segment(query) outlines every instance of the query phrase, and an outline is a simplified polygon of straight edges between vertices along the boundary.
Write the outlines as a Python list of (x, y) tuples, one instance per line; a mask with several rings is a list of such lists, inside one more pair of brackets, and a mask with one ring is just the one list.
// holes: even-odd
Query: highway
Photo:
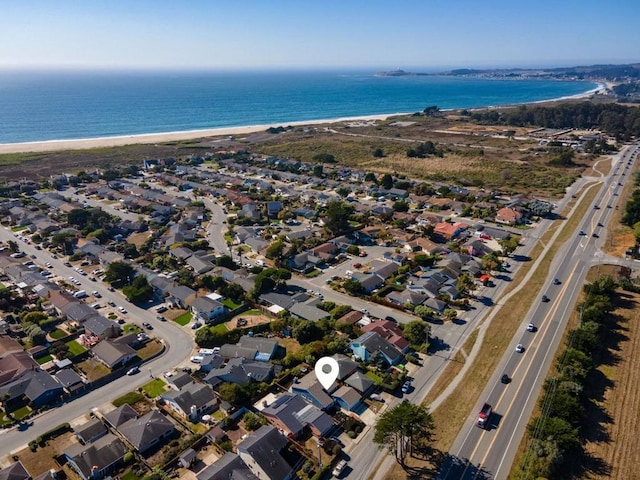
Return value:
[[(522, 321), (520, 331), (515, 337), (478, 401), (471, 410), (463, 428), (454, 442), (438, 478), (443, 479), (506, 479), (546, 377), (589, 269), (605, 257), (599, 249), (603, 240), (606, 226), (615, 208), (624, 184), (629, 178), (631, 169), (627, 163), (634, 159), (637, 145), (626, 148), (618, 155), (610, 173), (605, 179), (595, 200), (586, 213), (574, 235), (562, 246), (552, 263), (546, 283), (527, 315)], [(484, 401), (491, 404), (494, 410), (487, 429), (481, 429), (475, 425), (478, 413)], [(500, 378), (504, 372), (512, 378), (511, 384), (501, 384)], [(526, 325), (532, 321), (539, 329), (535, 332), (527, 332)], [(526, 348), (523, 353), (515, 353), (515, 347), (519, 342)], [(547, 302), (540, 301), (545, 294), (551, 301)], [(554, 285), (554, 278), (560, 279), (560, 285)]]
[(33, 244), (27, 244), (7, 228), (0, 228), (0, 241), (15, 240), (20, 249), (28, 255), (36, 255), (34, 262), (42, 266), (47, 262), (53, 265), (52, 271), (65, 278), (73, 276), (82, 283), (77, 289), (84, 289), (88, 292), (96, 290), (102, 294), (101, 303), (111, 301), (126, 308), (128, 313), (123, 315), (129, 323), (141, 324), (146, 321), (152, 324), (155, 329), (148, 334), (161, 338), (166, 347), (165, 353), (143, 365), (140, 373), (133, 376), (124, 376), (99, 389), (93, 391), (66, 404), (53, 408), (34, 418), (32, 426), (22, 432), (16, 428), (0, 431), (0, 456), (4, 456), (26, 444), (32, 439), (62, 423), (70, 421), (77, 417), (90, 412), (93, 408), (135, 389), (149, 381), (150, 374), (157, 377), (167, 370), (175, 367), (186, 360), (194, 347), (193, 339), (189, 332), (182, 329), (173, 322), (161, 322), (157, 320), (155, 311), (142, 309), (126, 301), (125, 297), (118, 291), (113, 292), (109, 291), (107, 285), (101, 282), (89, 280), (87, 276), (80, 275), (71, 268), (64, 265), (65, 259), (54, 258), (45, 250), (37, 250)]

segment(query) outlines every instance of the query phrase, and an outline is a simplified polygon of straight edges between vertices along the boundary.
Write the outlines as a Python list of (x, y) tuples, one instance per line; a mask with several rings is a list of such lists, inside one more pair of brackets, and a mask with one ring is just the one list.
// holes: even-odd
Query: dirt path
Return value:
[(640, 449), (638, 442), (638, 433), (640, 429), (640, 356), (638, 352), (640, 348), (640, 295), (630, 295), (630, 308), (618, 310), (614, 313), (621, 316), (618, 349), (613, 352), (615, 362), (611, 365), (604, 365), (598, 368), (604, 378), (612, 382), (611, 387), (605, 390), (601, 401), (597, 404), (603, 411), (605, 417), (610, 416), (610, 422), (602, 424), (602, 429), (597, 438), (586, 444), (585, 449), (599, 467), (600, 474), (591, 472), (585, 478), (591, 480), (617, 479), (622, 480), (639, 479)]

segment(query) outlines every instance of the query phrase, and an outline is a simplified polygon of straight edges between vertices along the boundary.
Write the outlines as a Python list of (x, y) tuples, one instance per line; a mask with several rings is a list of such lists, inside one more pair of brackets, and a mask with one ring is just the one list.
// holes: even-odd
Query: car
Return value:
[(401, 388), (402, 393), (406, 393), (405, 394), (409, 392), (411, 388), (411, 382), (408, 380), (404, 382)]
[(158, 320), (163, 322), (167, 320), (166, 319), (165, 317), (161, 315), (157, 315), (155, 318)]
[(537, 328), (534, 323), (529, 323), (527, 327), (527, 331), (531, 332), (535, 332), (537, 329)]
[(163, 373), (163, 376), (166, 378), (170, 378), (174, 376), (173, 372), (169, 371), (167, 371)]
[(509, 384), (511, 380), (509, 376), (506, 373), (501, 376), (501, 383), (504, 384)]
[(70, 276), (68, 278), (71, 282), (75, 282), (76, 279), (74, 278), (76, 277)]
[(523, 353), (525, 351), (525, 347), (521, 344), (517, 344), (515, 351), (518, 353)]
[(555, 285), (560, 285), (561, 283), (561, 282), (558, 278), (554, 278), (553, 283)]
[(116, 305), (113, 301), (109, 301), (107, 302), (109, 306), (114, 307), (116, 307)]
[(599, 235), (598, 234), (594, 232), (592, 235), (593, 238), (599, 238)]
[(353, 267), (357, 269), (361, 268), (362, 266), (362, 264), (358, 262), (357, 262), (353, 264)]
[(543, 295), (541, 299), (541, 301), (545, 303), (550, 301), (549, 297), (545, 295)]
[(368, 309), (364, 308), (362, 308), (361, 311), (362, 313), (367, 314), (369, 313)]
[(121, 325), (125, 323), (125, 320), (121, 318), (118, 318), (117, 321), (117, 323)]
[(395, 323), (397, 323), (397, 321), (393, 316), (387, 315), (385, 318), (385, 320)]
[(384, 400), (382, 396), (380, 394), (376, 393), (373, 393), (368, 397), (372, 400), (380, 402), (384, 402)]
[(599, 222), (597, 224), (598, 227), (603, 227), (603, 224)]
[(37, 256), (33, 254), (32, 255), (31, 253), (30, 258), (35, 259), (37, 258)]
[(78, 280), (74, 280), (73, 283), (78, 286), (82, 285), (80, 284), (82, 283)]
[(191, 329), (195, 330), (201, 327), (203, 325), (199, 322), (195, 322), (191, 327)]
[(332, 471), (332, 475), (337, 478), (339, 478), (347, 467), (347, 461), (343, 459), (336, 464)]
[(124, 307), (120, 306), (117, 307), (120, 312), (123, 313), (127, 313), (127, 311)]
[(582, 230), (580, 230), (579, 234), (580, 236), (584, 236), (587, 234)]
[(51, 269), (52, 267), (53, 269), (53, 265), (49, 262), (46, 262), (45, 265), (46, 267)]
[(114, 287), (110, 287), (112, 286), (108, 287), (108, 291), (113, 292), (115, 291)]
[(596, 210), (598, 210), (600, 207), (598, 205), (594, 205), (593, 209), (594, 208)]
[(130, 369), (125, 373), (130, 376), (135, 374), (139, 373), (140, 370), (139, 367), (134, 367)]
[(146, 322), (143, 322), (142, 324), (144, 328), (149, 329), (147, 330), (152, 330), (153, 328), (153, 327), (150, 323)]
[(98, 291), (94, 291), (93, 290), (92, 295), (97, 298), (101, 298), (102, 296)]
[(360, 257), (366, 257), (368, 255), (366, 251), (360, 251), (359, 256)]

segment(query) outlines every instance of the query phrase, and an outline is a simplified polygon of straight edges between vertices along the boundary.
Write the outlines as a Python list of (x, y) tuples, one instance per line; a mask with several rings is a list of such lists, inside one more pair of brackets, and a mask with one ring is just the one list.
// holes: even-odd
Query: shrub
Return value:
[(355, 431), (351, 430), (347, 432), (347, 434), (351, 439), (355, 439), (357, 435)]

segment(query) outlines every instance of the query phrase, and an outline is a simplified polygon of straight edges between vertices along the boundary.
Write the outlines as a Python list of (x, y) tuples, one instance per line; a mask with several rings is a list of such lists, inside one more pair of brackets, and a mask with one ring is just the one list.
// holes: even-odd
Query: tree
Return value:
[(365, 292), (364, 288), (359, 280), (352, 278), (348, 278), (350, 279), (345, 280), (343, 284), (344, 289), (352, 296), (357, 296)]
[(8, 240), (7, 244), (9, 248), (9, 249), (12, 253), (16, 253), (20, 250), (17, 243), (13, 240)]
[(106, 281), (112, 284), (125, 285), (130, 285), (135, 276), (135, 268), (128, 263), (120, 261), (115, 261), (110, 264), (105, 273), (105, 281)]
[(252, 412), (248, 412), (243, 416), (242, 420), (246, 429), (250, 431), (254, 431), (266, 424), (266, 419), (260, 415)]
[(474, 286), (474, 281), (472, 277), (469, 273), (465, 272), (461, 275), (460, 275), (456, 283), (456, 287), (460, 294), (462, 296), (466, 295)]
[(220, 387), (219, 392), (222, 399), (234, 405), (245, 403), (248, 399), (246, 393), (239, 385), (232, 383), (223, 383)]
[(336, 159), (335, 159), (334, 155), (326, 153), (320, 153), (313, 156), (313, 160), (317, 162), (326, 163), (336, 163)]
[(373, 156), (376, 158), (381, 158), (385, 156), (384, 151), (380, 148), (375, 148), (373, 152)]
[(403, 334), (405, 338), (410, 344), (415, 345), (419, 345), (427, 342), (427, 335), (429, 334), (430, 328), (429, 324), (422, 320), (414, 320), (404, 325)]
[(391, 175), (389, 174), (384, 174), (380, 181), (380, 186), (385, 189), (389, 189), (393, 188), (393, 179)]
[(138, 304), (151, 299), (153, 295), (153, 289), (145, 276), (137, 276), (130, 285), (123, 287), (122, 291), (129, 301)]
[(322, 338), (323, 334), (322, 330), (317, 326), (315, 322), (307, 320), (300, 321), (293, 329), (292, 332), (293, 337), (301, 344), (306, 344), (311, 342)]
[(420, 443), (430, 441), (434, 427), (433, 421), (428, 409), (421, 405), (415, 405), (408, 402), (404, 402), (382, 413), (376, 424), (373, 441), (381, 448), (387, 448), (389, 452), (393, 453), (398, 463), (404, 468), (407, 455), (412, 453), (413, 447)]
[(414, 312), (417, 315), (423, 318), (427, 317), (431, 317), (434, 313), (434, 311), (430, 308), (423, 305), (419, 305), (415, 307)]
[(284, 243), (280, 238), (270, 244), (267, 248), (265, 254), (266, 258), (276, 261), (282, 260), (284, 248), (285, 247)]
[(511, 236), (511, 237), (504, 239), (499, 240), (498, 244), (499, 243), (502, 248), (504, 255), (507, 256), (511, 255), (516, 249), (519, 245), (519, 238)]
[(352, 206), (340, 200), (332, 200), (327, 203), (325, 214), (326, 215), (325, 224), (326, 229), (333, 235), (338, 235), (345, 232), (349, 227), (349, 216), (353, 213), (354, 209)]

